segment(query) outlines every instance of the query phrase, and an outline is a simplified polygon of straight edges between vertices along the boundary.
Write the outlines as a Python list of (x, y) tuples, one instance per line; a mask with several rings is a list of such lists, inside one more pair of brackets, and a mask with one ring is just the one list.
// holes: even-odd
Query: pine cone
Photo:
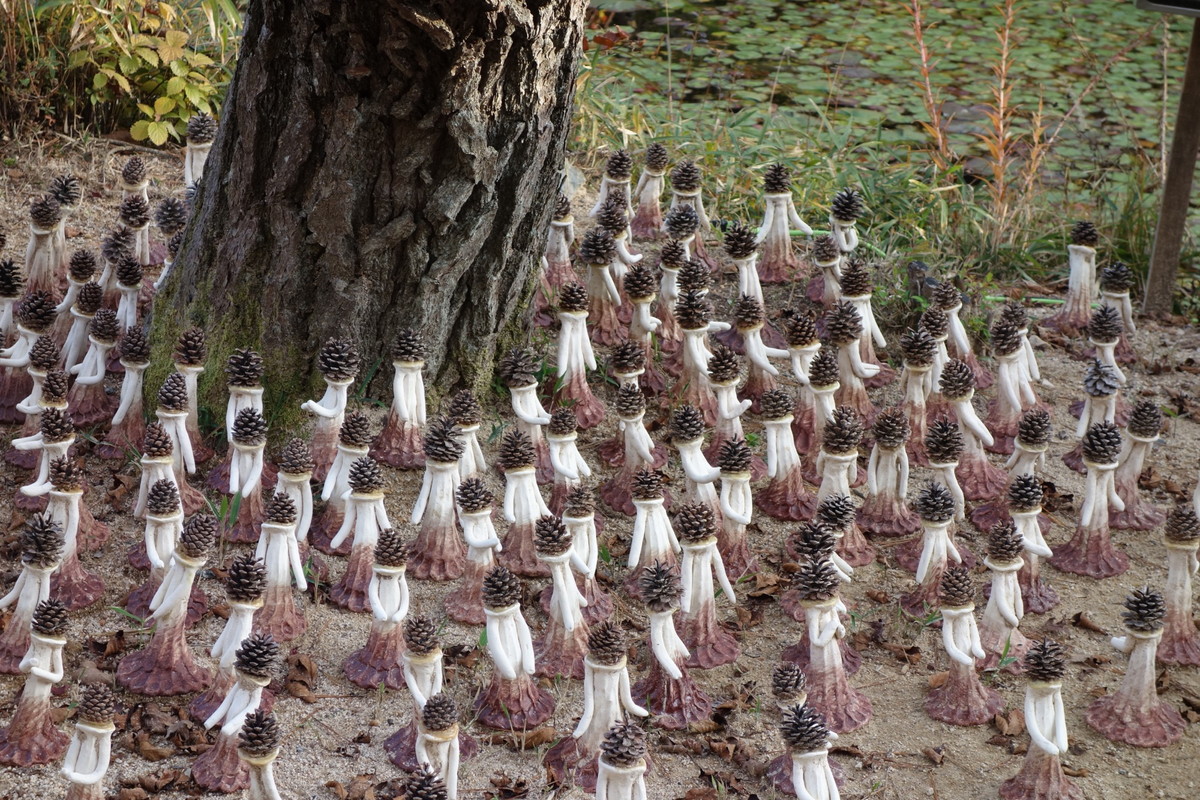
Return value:
[(459, 711), (457, 705), (451, 696), (443, 692), (439, 692), (428, 699), (425, 706), (421, 711), (421, 719), (423, 727), (430, 731), (445, 731), (458, 724), (459, 720)]
[(611, 351), (609, 363), (612, 372), (616, 375), (631, 375), (643, 371), (645, 367), (645, 351), (642, 345), (635, 341), (626, 339), (619, 342)]
[(956, 401), (968, 397), (975, 388), (975, 378), (971, 367), (963, 361), (956, 359), (951, 359), (944, 365), (940, 380), (939, 389), (948, 401)]
[(191, 116), (188, 121), (186, 135), (189, 144), (204, 144), (212, 141), (215, 137), (217, 129), (217, 121), (207, 113), (200, 112)]
[(777, 664), (772, 670), (772, 692), (777, 701), (783, 703), (797, 700), (806, 693), (807, 683), (805, 674), (799, 666), (789, 661), (784, 661)]
[(103, 303), (103, 290), (98, 283), (92, 282), (88, 282), (81, 287), (79, 292), (76, 297), (75, 308), (84, 314), (93, 315), (100, 309)]
[(607, 666), (617, 665), (626, 656), (627, 646), (626, 639), (620, 627), (610, 619), (606, 619), (591, 628), (588, 634), (587, 644), (588, 648), (587, 656), (594, 662)]
[(104, 683), (96, 682), (88, 684), (84, 687), (78, 709), (79, 718), (87, 722), (98, 725), (112, 724), (115, 711), (115, 699), (111, 687)]
[(968, 570), (960, 564), (953, 564), (948, 567), (942, 577), (939, 589), (940, 602), (943, 608), (961, 608), (974, 605), (975, 597), (975, 589)]
[(623, 279), (623, 289), (631, 301), (646, 301), (657, 293), (657, 280), (648, 265), (643, 260), (629, 269)]
[(62, 213), (59, 201), (51, 195), (45, 195), (32, 202), (30, 209), (30, 218), (33, 226), (41, 230), (51, 230), (62, 220)]
[(1049, 412), (1042, 408), (1033, 408), (1023, 413), (1018, 426), (1017, 440), (1028, 449), (1035, 449), (1049, 443), (1051, 432), (1051, 420)]
[(494, 501), (494, 496), (479, 477), (470, 477), (462, 481), (457, 488), (455, 494), (456, 502), (462, 513), (474, 514), (488, 510)]
[(1145, 439), (1152, 439), (1158, 436), (1163, 426), (1163, 415), (1158, 403), (1152, 400), (1140, 400), (1134, 406), (1130, 413), (1127, 429), (1130, 435)]
[(1035, 475), (1027, 474), (1014, 477), (1008, 489), (1008, 502), (1011, 510), (1017, 512), (1029, 512), (1040, 509), (1043, 501), (1043, 489), (1040, 481)]
[(167, 257), (173, 262), (177, 259), (183, 243), (184, 237), (184, 231), (180, 230), (169, 238), (166, 245), (167, 253)]
[(578, 422), (577, 417), (573, 409), (568, 407), (559, 407), (552, 412), (550, 422), (547, 429), (548, 434), (561, 437), (568, 436), (577, 432), (578, 426)]
[(782, 194), (791, 192), (791, 171), (785, 164), (775, 163), (768, 166), (763, 175), (763, 184), (764, 192), (768, 194)]
[(120, 324), (114, 311), (101, 308), (94, 315), (89, 325), (89, 335), (99, 342), (106, 344), (115, 344), (120, 335)]
[(800, 754), (825, 751), (829, 737), (829, 731), (824, 718), (819, 712), (807, 705), (798, 705), (783, 712), (780, 725), (781, 735), (792, 752)]
[(1066, 650), (1058, 643), (1049, 639), (1042, 639), (1032, 643), (1025, 656), (1024, 663), (1028, 680), (1032, 682), (1058, 682), (1064, 677), (1066, 669)]
[(925, 444), (930, 462), (936, 464), (944, 464), (957, 463), (963, 451), (965, 445), (961, 430), (957, 422), (951, 419), (942, 417), (930, 423), (926, 435)]
[(508, 351), (498, 366), (498, 374), (507, 386), (511, 388), (525, 387), (536, 382), (535, 374), (536, 366), (532, 352), (525, 349), (515, 348)]
[(301, 475), (312, 472), (315, 467), (310, 447), (305, 441), (293, 437), (284, 447), (280, 454), (278, 461), (279, 471), (291, 475)]
[(818, 236), (813, 242), (812, 249), (812, 255), (814, 262), (818, 265), (828, 265), (837, 262), (841, 257), (840, 247), (836, 238), (831, 235)]
[(121, 173), (122, 182), (131, 186), (138, 186), (147, 180), (147, 170), (144, 162), (139, 156), (131, 156), (125, 163), (122, 168)]
[(236, 414), (232, 432), (232, 440), (238, 444), (246, 446), (259, 446), (266, 443), (267, 425), (260, 412), (253, 408), (244, 408)]
[(1018, 328), (1002, 319), (991, 328), (990, 335), (993, 351), (998, 356), (1007, 356), (1015, 354), (1023, 348), (1023, 341)]
[(1123, 325), (1121, 313), (1118, 309), (1112, 306), (1101, 306), (1092, 314), (1087, 327), (1088, 337), (1092, 342), (1104, 344), (1118, 341), (1123, 331)]
[(739, 299), (735, 307), (735, 327), (739, 330), (750, 330), (764, 324), (764, 312), (761, 304), (754, 296), (743, 294)]
[[(502, 438), (496, 462), (499, 469), (503, 472), (533, 467), (536, 463), (536, 457), (533, 444), (529, 436), (516, 427), (505, 432)], [(426, 445), (428, 454), (428, 442)]]
[(733, 259), (739, 260), (751, 257), (757, 249), (756, 233), (749, 227), (739, 222), (734, 222), (724, 234), (724, 247), (728, 255)]
[(148, 490), (147, 497), (147, 512), (154, 516), (168, 516), (177, 512), (180, 507), (180, 500), (177, 486), (174, 481), (167, 479), (160, 479), (152, 484)]
[(793, 576), (792, 585), (797, 591), (801, 600), (811, 602), (822, 602), (837, 596), (840, 579), (835, 566), (830, 559), (818, 559), (804, 562)]
[(92, 280), (96, 273), (98, 268), (96, 257), (91, 251), (80, 249), (74, 252), (69, 260), (68, 273), (71, 279), (78, 283), (86, 283)]
[(856, 222), (863, 214), (863, 205), (862, 198), (857, 190), (850, 188), (843, 188), (836, 193), (831, 203), (831, 216), (836, 220), (843, 223)]
[(1019, 331), (1024, 330), (1028, 328), (1028, 315), (1024, 306), (1019, 301), (1013, 300), (1009, 300), (1001, 309), (999, 316), (999, 322), (1010, 325)]
[(50, 336), (43, 335), (36, 339), (29, 352), (29, 367), (42, 372), (52, 369), (57, 363), (61, 355), (60, 349), (54, 339)]
[(935, 307), (943, 311), (948, 312), (963, 304), (963, 296), (961, 291), (949, 278), (936, 284), (933, 289), (932, 302)]
[(742, 361), (734, 351), (722, 344), (716, 344), (713, 348), (713, 355), (708, 361), (708, 378), (715, 384), (736, 384), (742, 376)]
[(565, 194), (559, 193), (557, 197), (554, 211), (552, 217), (554, 221), (563, 222), (572, 218), (572, 213), (570, 200)]
[(37, 291), (26, 294), (18, 304), (16, 310), (16, 316), (20, 325), (27, 329), (36, 333), (42, 333), (48, 330), (55, 322), (57, 315), (55, 298), (51, 293), (43, 291)]
[(563, 516), (577, 519), (584, 518), (594, 515), (595, 503), (592, 491), (588, 487), (581, 485), (569, 489), (564, 506)]
[(654, 563), (643, 568), (638, 578), (638, 582), (641, 598), (651, 612), (659, 613), (677, 607), (682, 590), (679, 578), (672, 566), (656, 560)]
[(33, 632), (43, 636), (57, 637), (65, 631), (67, 620), (67, 608), (62, 602), (56, 599), (48, 599), (37, 604), (32, 617), (31, 626)]
[(356, 346), (348, 340), (334, 337), (326, 341), (318, 356), (318, 367), (326, 380), (341, 382), (354, 380), (357, 376), (359, 370), (361, 358)]
[(183, 375), (177, 372), (173, 372), (168, 375), (159, 390), (157, 400), (160, 407), (172, 412), (182, 412), (187, 410), (188, 406), (187, 388)]
[(1197, 515), (1191, 503), (1178, 503), (1167, 519), (1165, 529), (1165, 536), (1168, 542), (1190, 543), (1200, 539), (1200, 519)]
[(469, 390), (461, 390), (453, 395), (448, 406), (447, 415), (457, 427), (462, 428), (480, 424), (482, 420), (482, 410), (473, 393)]
[(718, 456), (718, 466), (722, 474), (734, 474), (745, 473), (750, 470), (753, 455), (745, 440), (741, 438), (734, 438), (726, 441), (721, 445)]
[(949, 325), (949, 317), (945, 312), (935, 307), (930, 306), (922, 315), (920, 319), (919, 324), (934, 340), (943, 339), (948, 335)]
[(60, 409), (51, 407), (43, 410), (40, 420), (40, 430), (43, 440), (47, 443), (62, 442), (72, 438), (75, 434), (75, 427), (68, 413)]
[(225, 582), (226, 595), (230, 602), (249, 604), (258, 600), (262, 595), (266, 585), (266, 577), (265, 566), (262, 560), (247, 552), (235, 558), (230, 565)]
[(426, 430), (424, 444), (424, 448), (427, 461), (446, 464), (457, 462), (464, 452), (465, 447), (456, 434), (456, 428), (450, 417), (442, 416), (433, 420)]
[(1148, 633), (1163, 629), (1166, 612), (1166, 606), (1162, 595), (1148, 586), (1144, 586), (1138, 589), (1134, 589), (1124, 602), (1125, 611), (1121, 615), (1127, 629), (1138, 632)]
[(485, 577), (482, 586), (482, 593), (483, 603), (486, 608), (494, 611), (507, 608), (519, 603), (522, 589), (520, 580), (506, 567), (502, 565), (497, 565), (490, 570)]
[(143, 455), (150, 458), (166, 458), (173, 456), (173, 446), (171, 438), (159, 422), (149, 422), (146, 426), (143, 442)]
[(676, 240), (682, 240), (696, 233), (699, 227), (699, 218), (697, 212), (691, 205), (681, 204), (670, 210), (664, 218), (664, 226), (670, 237)]
[(688, 543), (701, 543), (716, 536), (715, 519), (714, 514), (710, 506), (704, 503), (687, 503), (676, 509), (676, 513), (673, 523), (673, 527), (679, 540)]
[(589, 299), (587, 291), (583, 285), (577, 282), (571, 282), (562, 287), (559, 294), (559, 308), (560, 312), (576, 313), (588, 311)]
[(617, 248), (611, 232), (603, 228), (597, 227), (589, 230), (585, 233), (579, 248), (579, 256), (583, 263), (595, 266), (608, 266), (617, 256)]
[(82, 480), (82, 470), (72, 461), (67, 456), (51, 460), (49, 467), (49, 478), (55, 490), (61, 492), (72, 492), (81, 491), (83, 487)]
[(694, 162), (689, 160), (684, 160), (677, 163), (670, 173), (670, 182), (673, 189), (678, 192), (693, 192), (699, 190), (701, 179), (701, 172)]
[(819, 341), (814, 318), (810, 313), (798, 312), (786, 308), (782, 313), (783, 325), (784, 329), (783, 333), (789, 347), (799, 348), (809, 346)]
[(854, 520), (856, 515), (856, 508), (852, 497), (845, 494), (836, 493), (829, 495), (818, 504), (815, 519), (831, 529), (836, 533), (847, 530)]
[(839, 383), (839, 368), (836, 351), (828, 346), (823, 346), (810, 363), (809, 372), (810, 385), (817, 388), (829, 387)]
[(552, 515), (547, 515), (539, 518), (535, 524), (534, 538), (535, 550), (538, 556), (549, 557), (559, 556), (571, 549), (573, 545), (573, 538), (560, 518)]
[(675, 314), (682, 330), (698, 330), (707, 328), (712, 315), (712, 306), (705, 293), (694, 290), (682, 290), (675, 306)]
[(184, 556), (194, 559), (204, 558), (215, 543), (218, 533), (218, 524), (216, 518), (209, 514), (196, 514), (187, 520), (184, 525), (178, 541), (178, 549)]
[(1074, 224), (1070, 232), (1071, 243), (1078, 246), (1085, 246), (1094, 248), (1098, 243), (1098, 231), (1092, 223), (1087, 221), (1079, 221)]
[(56, 199), (62, 207), (77, 207), (81, 201), (83, 192), (81, 183), (76, 176), (69, 174), (63, 174), (57, 176), (52, 180), (47, 192)]
[(297, 510), (294, 502), (291, 497), (280, 491), (276, 491), (266, 503), (263, 521), (279, 525), (290, 525), (295, 523), (297, 519)]
[(856, 342), (863, 332), (863, 324), (861, 316), (853, 304), (844, 301), (836, 303), (825, 315), (827, 339), (834, 345), (842, 345), (852, 342)]
[(374, 561), (379, 566), (396, 569), (404, 568), (407, 564), (410, 556), (410, 546), (397, 530), (389, 528), (380, 531), (379, 537), (374, 549)]
[(653, 172), (660, 173), (664, 171), (668, 165), (669, 157), (666, 147), (660, 143), (651, 143), (645, 152), (644, 160), (646, 168)]
[(1021, 557), (1024, 547), (1024, 539), (1011, 520), (1003, 520), (992, 526), (988, 533), (987, 551), (988, 557), (992, 562), (999, 564), (1006, 564), (1018, 561)]
[(121, 223), (131, 229), (137, 230), (149, 225), (151, 212), (147, 201), (137, 194), (133, 194), (124, 198), (120, 203), (118, 209), (118, 215)]
[(404, 621), (404, 639), (409, 651), (416, 656), (424, 656), (429, 655), (440, 649), (437, 626), (430, 617), (418, 615), (410, 615)]
[(689, 442), (703, 437), (705, 428), (702, 415), (693, 405), (683, 405), (675, 411), (672, 418), (671, 435), (674, 442)]
[(281, 734), (276, 720), (273, 714), (260, 708), (249, 713), (244, 720), (238, 738), (238, 750), (251, 758), (265, 758), (279, 748)]
[(138, 261), (130, 254), (122, 254), (115, 263), (114, 270), (119, 287), (139, 287), (144, 279), (144, 270)]
[(154, 220), (157, 227), (162, 231), (164, 236), (168, 238), (183, 230), (188, 220), (188, 209), (183, 202), (175, 198), (168, 197), (161, 201), (154, 214)]
[(778, 388), (763, 392), (761, 399), (761, 413), (764, 420), (781, 420), (791, 415), (794, 404), (793, 397), (784, 389)]
[(245, 387), (254, 388), (261, 387), (264, 368), (262, 357), (256, 352), (248, 348), (234, 350), (227, 360), (225, 368), (227, 383), (231, 387)]
[(687, 249), (679, 239), (669, 239), (663, 246), (660, 252), (660, 269), (665, 270), (679, 270), (688, 261)]
[(847, 297), (860, 297), (872, 295), (873, 288), (868, 269), (864, 259), (852, 255), (843, 268), (840, 282), (842, 296)]
[(617, 397), (614, 406), (618, 418), (625, 420), (635, 420), (643, 415), (646, 408), (645, 397), (638, 385), (630, 384), (622, 384), (618, 391)]
[(19, 267), (11, 260), (0, 260), (0, 297), (7, 298), (16, 298), (22, 296), (24, 289), (24, 278)]
[(370, 420), (364, 413), (355, 410), (346, 413), (338, 433), (339, 443), (347, 447), (362, 449), (369, 447), (373, 439)]
[(824, 561), (830, 559), (836, 548), (837, 538), (834, 531), (829, 527), (819, 522), (800, 522), (790, 537), (790, 544), (800, 562)]
[(607, 159), (606, 168), (606, 176), (615, 180), (625, 180), (631, 177), (633, 166), (633, 159), (624, 149), (620, 149), (611, 154)]
[(643, 762), (646, 752), (645, 732), (631, 720), (626, 719), (615, 722), (606, 733), (601, 744), (601, 757), (605, 763), (620, 768), (629, 768)]
[(1122, 262), (1114, 262), (1101, 270), (1100, 285), (1102, 291), (1117, 294), (1130, 291), (1135, 281), (1135, 277), (1131, 269)]
[(43, 382), (42, 393), (43, 405), (60, 405), (66, 403), (69, 387), (69, 379), (65, 370), (53, 369), (47, 372)]
[(1090, 426), (1085, 433), (1082, 443), (1083, 456), (1085, 460), (1098, 464), (1112, 464), (1117, 462), (1122, 446), (1122, 438), (1119, 430), (1113, 423), (1101, 422)]
[(150, 360), (150, 344), (145, 332), (141, 327), (134, 326), (127, 329), (121, 339), (118, 347), (120, 359), (131, 364), (148, 364)]
[(135, 234), (127, 228), (118, 228), (113, 230), (101, 241), (101, 255), (109, 263), (115, 265), (132, 256), (135, 243)]
[(845, 454), (856, 451), (860, 444), (864, 431), (862, 419), (853, 408), (846, 406), (838, 406), (824, 426), (822, 448), (825, 452), (836, 455)]
[(663, 498), (662, 481), (663, 477), (661, 471), (642, 468), (635, 474), (631, 488), (632, 497), (637, 500), (654, 500)]
[(383, 476), (378, 463), (368, 455), (357, 459), (351, 464), (348, 474), (347, 480), (352, 492), (358, 494), (369, 494), (379, 492), (383, 489)]
[(278, 644), (270, 634), (254, 633), (242, 642), (235, 655), (235, 669), (241, 673), (263, 679), (267, 679), (273, 676), (278, 669), (280, 652)]
[(595, 217), (597, 226), (607, 231), (615, 238), (627, 232), (628, 223), (627, 211), (624, 197), (619, 194), (614, 193), (602, 204)]
[(710, 270), (704, 263), (693, 258), (687, 260), (681, 265), (677, 279), (678, 288), (680, 292), (691, 291), (706, 293), (710, 288)]
[(64, 534), (61, 526), (44, 513), (35, 515), (27, 520), (20, 539), (22, 562), (35, 567), (46, 568), (60, 564), (64, 547)]
[(422, 764), (418, 770), (410, 774), (405, 782), (404, 797), (408, 800), (447, 800), (447, 790), (442, 779), (429, 764)]
[(924, 485), (911, 506), (923, 522), (938, 524), (951, 521), (955, 513), (955, 501), (949, 490), (944, 484), (930, 480)]

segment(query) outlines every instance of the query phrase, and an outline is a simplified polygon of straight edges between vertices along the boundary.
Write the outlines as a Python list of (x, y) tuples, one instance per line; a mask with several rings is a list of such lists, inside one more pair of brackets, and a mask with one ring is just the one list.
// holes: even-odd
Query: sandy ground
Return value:
[[(1005, 735), (994, 725), (960, 729), (929, 720), (921, 707), (931, 676), (948, 668), (938, 631), (900, 614), (894, 599), (913, 582), (886, 554), (860, 570), (843, 594), (854, 615), (849, 622), (865, 661), (852, 683), (870, 697), (876, 711), (870, 725), (839, 738), (837, 758), (846, 769), (845, 798), (951, 798), (994, 797), (999, 783), (1019, 770), (1027, 735)], [(1161, 532), (1116, 532), (1114, 539), (1132, 559), (1128, 573), (1102, 582), (1045, 570), (1063, 602), (1046, 616), (1027, 615), (1021, 629), (1031, 638), (1050, 634), (1069, 648), (1070, 662), (1064, 690), (1072, 748), (1066, 762), (1089, 799), (1193, 798), (1200, 786), (1195, 766), (1200, 740), (1194, 726), (1172, 748), (1142, 750), (1108, 742), (1086, 726), (1082, 714), (1093, 699), (1119, 685), (1126, 659), (1108, 645), (1108, 635), (1118, 632), (1122, 598), (1133, 587), (1166, 580)], [(386, 759), (381, 742), (408, 719), (410, 704), (404, 693), (363, 691), (343, 678), (340, 664), (365, 640), (370, 617), (305, 599), (309, 630), (287, 650), (311, 658), (319, 670), (312, 703), (282, 694), (275, 708), (286, 739), (277, 766), (278, 785), (287, 798), (392, 797), (398, 790), (400, 772)], [(695, 674), (720, 710), (709, 732), (669, 733), (652, 728), (649, 739), (656, 766), (647, 778), (650, 797), (712, 800), (725, 795), (769, 797), (775, 792), (761, 776), (767, 762), (782, 751), (770, 688), (770, 670), (800, 632), (770, 595), (751, 599), (747, 582), (738, 589), (743, 656), (735, 665)], [(75, 149), (31, 147), (0, 149), (0, 228), (10, 239), (2, 257), (19, 258), (24, 249), (27, 205), (53, 175), (70, 168), (86, 182), (85, 206), (71, 223), (74, 245), (96, 248), (103, 231), (115, 219), (117, 171), (126, 156), (104, 142)], [(1195, 329), (1146, 323), (1134, 340), (1143, 362), (1129, 371), (1128, 397), (1153, 396), (1177, 412), (1151, 460), (1161, 479), (1153, 500), (1166, 505), (1174, 501), (1166, 490), (1189, 493), (1197, 472), (1197, 399), (1194, 376), (1200, 336)], [(146, 640), (129, 618), (113, 609), (143, 578), (126, 564), (125, 550), (142, 535), (122, 499), (114, 509), (106, 500), (115, 476), (99, 459), (89, 458), (90, 508), (115, 529), (107, 548), (84, 556), (84, 565), (106, 578), (104, 600), (72, 616), (67, 661), (72, 680), (91, 663), (112, 671), (119, 656), (102, 656), (112, 634), (123, 629), (130, 649)], [(155, 797), (183, 797), (200, 792), (186, 777), (195, 730), (150, 734), (140, 746), (119, 730), (108, 783), (110, 795), (135, 800), (172, 777)], [(1082, 364), (1057, 347), (1041, 346), (1038, 356), (1049, 385), (1038, 390), (1053, 409), (1056, 439), (1043, 477), (1057, 486), (1060, 504), (1050, 545), (1069, 539), (1083, 494), (1083, 477), (1065, 468), (1058, 457), (1072, 446), (1068, 403), (1081, 396)], [(542, 730), (540, 744), (527, 750), (468, 723), (465, 728), (485, 741), (482, 755), (463, 765), (460, 784), (465, 797), (547, 796), (540, 756), (556, 736)], [(0, 800), (59, 794), (67, 789), (54, 764), (34, 769), (0, 769)], [(467, 712), (491, 669), (485, 656), (447, 659), (447, 688)], [(780, 549), (789, 527), (758, 514), (753, 542), (763, 565), (761, 579), (768, 585), (781, 573)], [(1200, 676), (1195, 669), (1168, 669), (1161, 676), (1164, 699), (1182, 711), (1200, 711)], [(419, 486), (419, 474), (388, 470), (387, 505), (391, 519), (411, 534), (407, 518)], [(644, 618), (640, 605), (623, 599), (617, 612), (637, 650), (630, 667), (635, 680), (647, 669)], [(570, 731), (581, 707), (579, 682), (560, 681), (552, 686), (559, 704), (550, 725), (559, 735)], [(181, 162), (172, 155), (148, 156), (156, 197), (179, 189)], [(412, 580), (413, 611), (441, 617), (441, 598), (455, 587)], [(188, 636), (202, 663), (224, 620), (209, 613)], [(442, 645), (461, 654), (478, 645), (481, 631), (446, 622)], [(985, 676), (1013, 710), (1022, 707), (1024, 679), (1006, 674)], [(609, 512), (604, 537), (614, 552), (624, 552), (632, 520)], [(0, 722), (7, 722), (22, 684), (21, 676), (0, 676)], [(13, 516), (1, 567), (5, 586), (15, 578), (18, 516)], [(5, 518), (25, 473), (5, 465), (0, 470)], [(594, 446), (612, 434), (611, 424), (581, 435), (581, 448), (594, 464)], [(506, 399), (491, 397), (484, 431), (509, 419)], [(224, 599), (221, 583), (205, 572), (199, 583), (216, 604)], [(540, 610), (528, 602), (525, 610), (536, 634), (546, 623)], [(601, 568), (616, 588), (626, 570), (615, 561)], [(968, 526), (961, 536), (978, 553), (985, 538)], [(880, 406), (900, 401), (897, 386), (876, 393)], [(122, 712), (136, 711), (144, 699), (121, 693)], [(146, 703), (169, 711), (191, 699), (184, 697)], [(727, 299), (736, 286), (727, 274), (715, 291)], [(78, 692), (72, 684), (55, 703), (73, 703)], [(227, 563), (232, 551), (227, 545), (209, 564)], [(885, 647), (869, 639), (873, 626), (880, 626)], [(611, 386), (595, 383), (599, 396), (611, 400)], [(758, 420), (746, 417), (747, 432), (760, 431)], [(723, 606), (721, 615), (738, 624), (734, 610)], [(1082, 612), (1095, 626), (1072, 624)], [(924, 471), (913, 469), (913, 486), (926, 478)], [(498, 494), (503, 486), (494, 474), (487, 479)], [(120, 474), (134, 477), (137, 468), (127, 464)], [(383, 409), (367, 407), (381, 424)], [(990, 392), (976, 400), (981, 412)], [(333, 558), (335, 577), (343, 564)]]

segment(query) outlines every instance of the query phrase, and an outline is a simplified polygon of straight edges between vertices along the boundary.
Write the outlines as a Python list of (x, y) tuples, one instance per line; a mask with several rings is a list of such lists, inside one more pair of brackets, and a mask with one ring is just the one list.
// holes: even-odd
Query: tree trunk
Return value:
[[(394, 0), (251, 0), (239, 61), (178, 262), (155, 304), (156, 364), (169, 369), (169, 351), (179, 331), (196, 324), (209, 331), (209, 354), (200, 401), (219, 413), (225, 398), (223, 365), (235, 347), (258, 347), (265, 357), (267, 419), (295, 420), (299, 403), (317, 389), (316, 353), (328, 336), (347, 336), (357, 343), (364, 359), (360, 379), (390, 380), (390, 343), (399, 327), (417, 327), (427, 339), (427, 379), (441, 387), (491, 380), (496, 350), (516, 334), (557, 194), (579, 58), (585, 0), (482, 0), (417, 3)], [(156, 392), (165, 371), (147, 381), (147, 392)]]

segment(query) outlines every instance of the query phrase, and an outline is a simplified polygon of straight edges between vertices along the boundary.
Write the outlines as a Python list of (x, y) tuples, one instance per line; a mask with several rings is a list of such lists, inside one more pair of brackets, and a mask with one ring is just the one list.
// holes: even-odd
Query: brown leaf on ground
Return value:
[(882, 605), (890, 604), (891, 600), (891, 595), (885, 591), (873, 589), (866, 592), (866, 596), (871, 600)]
[(1063, 773), (1070, 777), (1087, 777), (1089, 773), (1087, 769), (1083, 768), (1077, 768), (1064, 764), (1063, 763), (1062, 767)]
[(524, 778), (513, 779), (503, 772), (499, 772), (488, 780), (495, 791), (489, 796), (497, 800), (515, 800), (526, 797), (530, 790), (528, 783)]
[(1009, 736), (1018, 736), (1025, 730), (1025, 723), (1023, 711), (1020, 709), (1011, 709), (1008, 714), (998, 713), (993, 717), (993, 724), (1002, 735)]
[(140, 482), (140, 476), (121, 474), (114, 475), (113, 487), (107, 492), (106, 501), (118, 511), (123, 510), (125, 498), (136, 491)]
[(737, 622), (733, 627), (737, 630), (747, 631), (757, 627), (762, 624), (763, 616), (761, 604), (740, 604), (735, 607)]
[(555, 728), (548, 726), (543, 726), (523, 733), (505, 731), (492, 733), (484, 737), (484, 741), (492, 744), (503, 745), (518, 751), (529, 750), (556, 741), (561, 735)]
[(714, 787), (709, 786), (690, 787), (685, 794), (680, 798), (676, 798), (676, 800), (718, 800), (719, 795)]
[(145, 800), (149, 796), (147, 792), (139, 787), (128, 787), (120, 789), (117, 795), (117, 800)]
[(360, 774), (353, 779), (345, 789), (346, 793), (345, 800), (376, 800), (374, 785), (372, 775)]
[(775, 573), (761, 572), (756, 572), (754, 578), (755, 582), (753, 586), (746, 595), (751, 598), (763, 598), (777, 596), (783, 589), (779, 575)]
[(914, 645), (904, 646), (887, 642), (883, 642), (882, 647), (892, 654), (898, 660), (910, 664), (915, 664), (919, 662), (921, 658), (921, 651), (919, 646)]
[(334, 795), (339, 800), (347, 800), (348, 796), (348, 792), (343, 784), (332, 779), (325, 784), (326, 788), (330, 789)]
[(448, 665), (466, 670), (473, 670), (481, 657), (481, 652), (479, 648), (472, 645), (460, 644), (444, 648), (444, 659)]
[(935, 748), (926, 747), (919, 750), (930, 762), (936, 766), (940, 766), (943, 762), (945, 757), (945, 749), (943, 745)]
[(931, 675), (930, 676), (927, 681), (929, 688), (934, 689), (939, 688), (945, 684), (949, 676), (949, 671), (942, 671)]
[(294, 654), (287, 658), (288, 672), (285, 681), (285, 691), (290, 695), (306, 703), (314, 703), (319, 699), (313, 691), (317, 684), (317, 666), (308, 656), (301, 654)]
[(1090, 619), (1085, 611), (1080, 611), (1072, 616), (1072, 624), (1076, 627), (1104, 635), (1108, 635), (1105, 630)]
[(142, 730), (134, 736), (131, 749), (147, 761), (156, 762), (170, 757), (175, 754), (174, 748), (154, 745), (151, 741), (149, 734)]
[(725, 771), (716, 771), (700, 768), (700, 780), (709, 785), (720, 784), (724, 786), (728, 791), (739, 795), (746, 794), (746, 789), (739, 779), (734, 773)]

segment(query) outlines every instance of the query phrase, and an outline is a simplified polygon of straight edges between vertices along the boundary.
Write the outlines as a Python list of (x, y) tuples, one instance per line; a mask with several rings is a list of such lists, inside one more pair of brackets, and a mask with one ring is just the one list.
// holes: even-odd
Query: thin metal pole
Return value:
[(1162, 314), (1171, 312), (1175, 289), (1176, 277), (1187, 219), (1193, 176), (1200, 146), (1200, 18), (1194, 24), (1162, 196), (1162, 204), (1154, 241), (1142, 311), (1146, 314)]

